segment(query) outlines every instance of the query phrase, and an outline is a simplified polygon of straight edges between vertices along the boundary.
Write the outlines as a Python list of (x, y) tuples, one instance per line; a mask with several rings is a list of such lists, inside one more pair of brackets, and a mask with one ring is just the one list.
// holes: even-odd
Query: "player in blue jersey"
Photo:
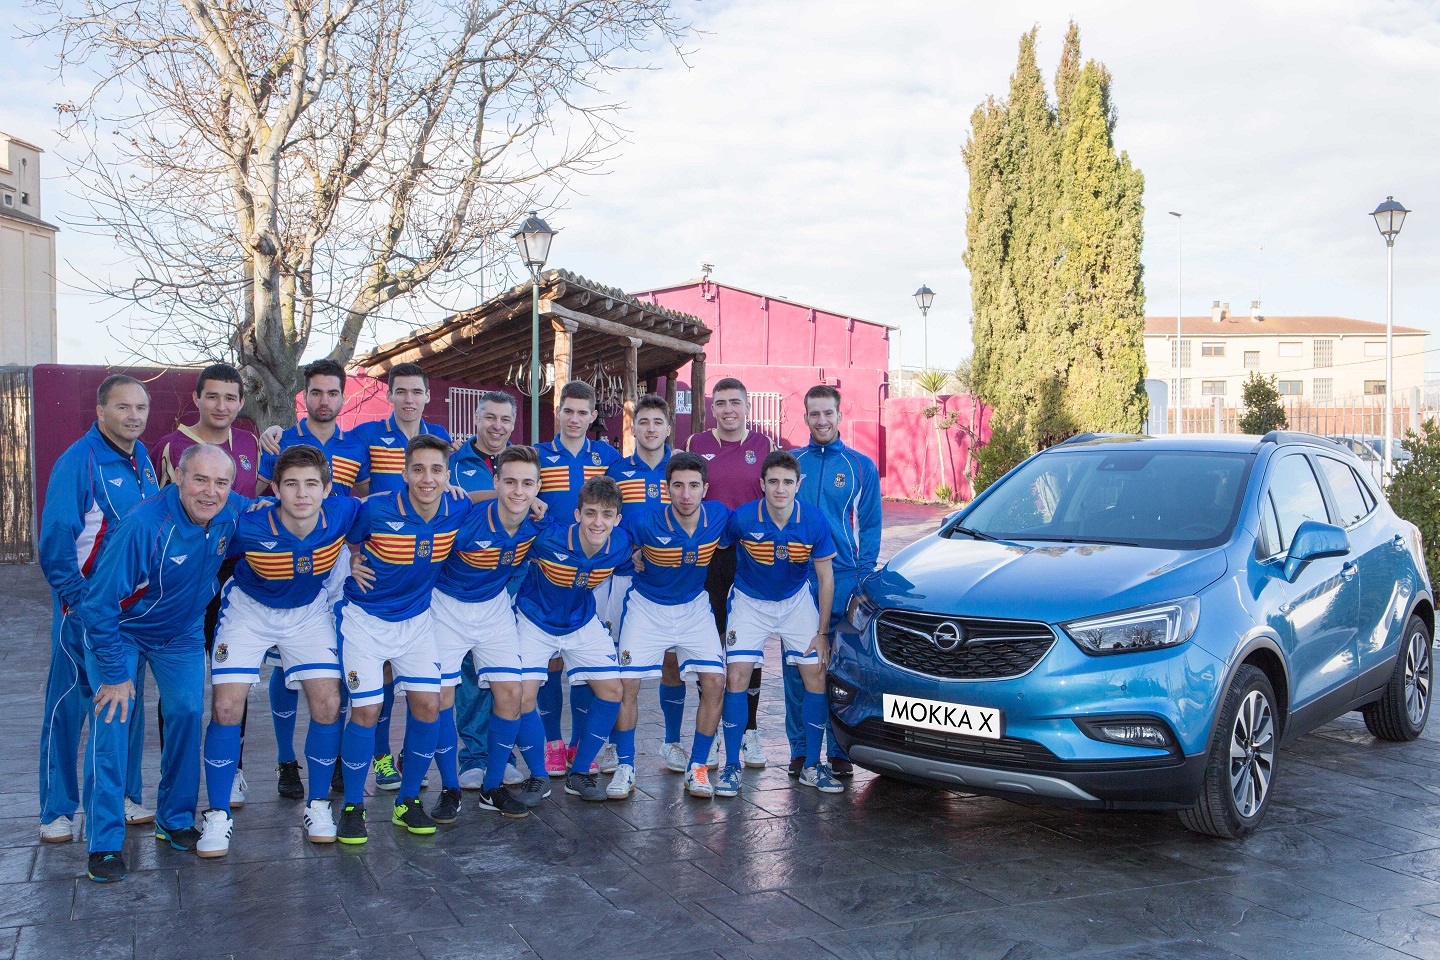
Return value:
[[(613, 730), (619, 711), (622, 692), (615, 645), (596, 613), (594, 592), (631, 553), (631, 539), (617, 526), (623, 501), (617, 485), (606, 476), (588, 479), (579, 492), (574, 524), (561, 524), (552, 507), (552, 525), (531, 545), (529, 570), (516, 598), (524, 702), (521, 711), (531, 712), (551, 659), (562, 658), (570, 684), (588, 686), (593, 694), (575, 757), (565, 781), (566, 793), (601, 802), (607, 797), (592, 770), (593, 762)], [(523, 725), (520, 743), (527, 759), (534, 755), (533, 726)]]
[[(561, 388), (555, 418), (560, 430), (553, 440), (537, 445), (542, 475), (540, 498), (548, 507), (548, 514), (558, 525), (567, 523), (577, 506), (578, 495), (585, 481), (605, 475), (609, 466), (620, 458), (620, 453), (607, 443), (589, 439), (588, 432), (598, 414), (595, 390), (583, 381), (571, 381)], [(571, 688), (571, 735), (568, 747), (561, 739), (561, 714), (564, 684), (561, 677), (561, 663), (557, 660), (550, 664), (546, 681), (538, 696), (538, 708), (544, 723), (546, 738), (546, 770), (551, 777), (564, 776), (575, 754), (579, 733), (584, 729), (591, 691), (586, 685)]]
[[(79, 747), (94, 690), (85, 669), (83, 629), (76, 610), (86, 594), (100, 548), (121, 521), (137, 504), (160, 492), (146, 449), (139, 439), (148, 421), (150, 398), (142, 383), (128, 376), (111, 375), (102, 382), (97, 393), (96, 423), (56, 461), (50, 476), (40, 528), (39, 563), (53, 593), (51, 661), (46, 683), (40, 746), (40, 837), (46, 843), (68, 842), (74, 838), (74, 818), (80, 803), (78, 775)], [(136, 677), (137, 714), (130, 728), (124, 820), (131, 825), (152, 822), (155, 814), (141, 805), (141, 760), (144, 738), (143, 706), (139, 693), (143, 679), (143, 665)]]
[(126, 870), (121, 850), (125, 835), (124, 796), (128, 758), (128, 725), (134, 714), (134, 681), (139, 660), (144, 658), (166, 705), (167, 733), (162, 750), (155, 836), (179, 850), (192, 850), (200, 835), (193, 825), (200, 775), (199, 766), (205, 662), (204, 613), (217, 588), (217, 576), (235, 534), (239, 514), (226, 503), (236, 466), (225, 449), (206, 444), (195, 444), (179, 457), (176, 482), (132, 510), (103, 548), (78, 612), (85, 627), (86, 670), (95, 688), (95, 717), (86, 753), (84, 793), (89, 850), (88, 876), (102, 882), (123, 879)]
[[(723, 710), (727, 760), (715, 786), (715, 796), (732, 797), (740, 793), (740, 747), (748, 712), (747, 693), (751, 672), (764, 658), (764, 645), (772, 635), (780, 638), (783, 660), (797, 664), (805, 687), (802, 709), (806, 739), (805, 761), (799, 782), (826, 792), (841, 792), (844, 788), (820, 759), (828, 709), (825, 694), (825, 669), (829, 656), (828, 632), (834, 591), (832, 564), (835, 550), (828, 521), (816, 508), (796, 501), (801, 469), (793, 454), (777, 450), (764, 458), (761, 473), (765, 498), (740, 506), (730, 520), (729, 533), (737, 544), (737, 574), (731, 593), (727, 634), (727, 690)], [(813, 592), (809, 581), (813, 571), (816, 586)]]
[(441, 676), (431, 613), (432, 591), (471, 507), (470, 500), (447, 493), (449, 445), (437, 436), (421, 435), (410, 440), (406, 449), (406, 489), (372, 496), (364, 503), (346, 538), (352, 553), (352, 573), (336, 611), (343, 678), (349, 693), (350, 715), (342, 736), (341, 752), (345, 797), (337, 835), (342, 844), (364, 844), (368, 839), (365, 822), (364, 789), (375, 745), (376, 727), (384, 697), (383, 676), (387, 665), (393, 670), (396, 691), (406, 694), (408, 714), (405, 739), (407, 757), (391, 821), (415, 834), (434, 834), (435, 822), (419, 803), (418, 793), (438, 743)]
[(670, 458), (666, 473), (669, 506), (643, 514), (637, 521), (626, 520), (625, 526), (639, 550), (633, 582), (625, 598), (618, 649), (624, 702), (616, 729), (620, 764), (606, 791), (612, 800), (628, 796), (634, 789), (635, 728), (638, 720), (638, 695), (642, 679), (660, 676), (662, 660), (672, 648), (678, 656), (682, 678), (699, 678), (701, 693), (694, 744), (687, 763), (686, 788), (693, 796), (714, 796), (707, 765), (724, 699), (725, 657), (705, 587), (709, 564), (718, 548), (728, 545), (729, 510), (721, 502), (705, 500), (708, 466), (700, 456), (681, 451)]
[(507, 585), (517, 571), (523, 569), (528, 552), (542, 529), (528, 516), (539, 487), (539, 460), (532, 447), (507, 447), (494, 461), (496, 497), (477, 504), (459, 531), (452, 553), (443, 566), (432, 600), (436, 646), (441, 665), (440, 735), (435, 754), (442, 781), (442, 793), (430, 815), (439, 823), (452, 823), (459, 817), (461, 800), (456, 719), (454, 709), (462, 662), (472, 658), (479, 683), (493, 698), (494, 704), (487, 731), (487, 753), (498, 761), (486, 770), (478, 795), (478, 806), (516, 819), (551, 793), (548, 778), (542, 778), (544, 759), (539, 737), (532, 737), (532, 776), (521, 785), (519, 800), (505, 788), (506, 759), (514, 749), (521, 724), (521, 660), (515, 616)]
[(341, 554), (347, 534), (362, 506), (357, 499), (330, 496), (329, 463), (318, 447), (301, 445), (289, 448), (277, 458), (272, 478), (279, 504), (245, 513), (228, 552), (239, 560), (233, 579), (225, 585), (215, 644), (211, 654), (212, 697), (211, 720), (205, 732), (204, 753), (209, 808), (204, 814), (196, 853), (204, 859), (227, 855), (234, 825), (230, 812), (231, 787), (240, 753), (240, 720), (251, 685), (259, 680), (259, 667), (272, 647), (279, 648), (280, 673), (291, 688), (304, 688), (311, 718), (306, 744), (310, 785), (303, 821), (308, 839), (321, 844), (335, 842), (336, 828), (327, 795), (340, 741), (340, 670), (333, 614), (325, 585)]

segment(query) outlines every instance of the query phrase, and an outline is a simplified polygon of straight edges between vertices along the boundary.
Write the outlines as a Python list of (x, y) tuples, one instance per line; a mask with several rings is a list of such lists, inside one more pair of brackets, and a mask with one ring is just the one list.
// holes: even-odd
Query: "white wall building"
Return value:
[[(1228, 305), (1215, 301), (1209, 317), (1184, 317), (1181, 330), (1182, 356), (1181, 405), (1192, 407), (1213, 405), (1215, 397), (1223, 397), (1225, 407), (1240, 407), (1243, 384), (1251, 373), (1275, 377), (1281, 397), (1295, 397), (1319, 404), (1366, 396), (1383, 396), (1385, 389), (1385, 323), (1326, 316), (1264, 316), (1254, 302), (1248, 315), (1232, 315)], [(1425, 329), (1394, 327), (1394, 394), (1398, 403), (1425, 384)], [(1176, 317), (1150, 316), (1146, 318), (1145, 345), (1148, 378), (1164, 381), (1174, 393)]]
[(57, 322), (55, 237), (59, 229), (42, 219), (39, 160), (42, 150), (30, 143), (0, 132), (0, 365), (31, 365), (57, 362)]

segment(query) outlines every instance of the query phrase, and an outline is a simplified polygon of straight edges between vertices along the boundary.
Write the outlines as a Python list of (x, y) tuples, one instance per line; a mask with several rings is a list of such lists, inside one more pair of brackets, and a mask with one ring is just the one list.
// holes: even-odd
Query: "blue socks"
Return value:
[(383, 683), (383, 695), (381, 711), (374, 729), (375, 733), (374, 758), (378, 759), (383, 756), (391, 754), (390, 743), (390, 732), (391, 720), (395, 699), (395, 693), (393, 681)]
[(691, 765), (698, 764), (703, 766), (707, 764), (710, 751), (715, 738), (713, 735), (704, 735), (697, 730), (695, 734), (689, 761)]
[[(488, 757), (493, 758), (506, 758), (502, 761), (488, 763), (486, 770), (486, 774), (483, 786), (487, 792), (502, 786), (507, 763), (515, 745), (522, 723), (520, 719), (509, 720), (501, 718), (492, 714), (488, 732)], [(543, 770), (543, 748), (539, 752)]]
[(634, 767), (636, 750), (635, 743), (636, 736), (634, 728), (625, 731), (615, 730), (612, 739), (616, 745), (617, 755), (618, 764), (628, 764)]
[(459, 789), (458, 752), (459, 741), (455, 717), (455, 710), (453, 706), (439, 711), (437, 738), (434, 755), (435, 763), (441, 778), (442, 789)]
[[(530, 777), (545, 778), (547, 774), (545, 763), (545, 746), (547, 733), (538, 708), (522, 715), (518, 722), (517, 740), (523, 758), (528, 768)], [(496, 765), (492, 764), (487, 767), (487, 783), (489, 778), (490, 768)], [(496, 718), (492, 717), (492, 737)]]
[(404, 761), (399, 796), (401, 800), (417, 798), (423, 780), (435, 755), (440, 726), (439, 721), (421, 722), (411, 713), (407, 713), (406, 732), (404, 742)]
[[(576, 757), (571, 766), (572, 771), (580, 773), (588, 773), (600, 750), (607, 741), (617, 719), (621, 704), (620, 700), (610, 701), (595, 697), (592, 691), (587, 712), (584, 734), (578, 745)], [(572, 705), (578, 691), (578, 687), (572, 689)]]
[(286, 683), (283, 669), (277, 666), (272, 670), (269, 685), (269, 698), (273, 723), (276, 735), (278, 759), (281, 763), (293, 762), (297, 759), (294, 747), (294, 741), (299, 695), (299, 690), (290, 690)]
[(361, 725), (352, 720), (345, 724), (342, 737), (340, 756), (344, 783), (344, 804), (360, 804), (364, 802), (364, 788), (371, 766), (375, 740), (375, 728)]
[(230, 812), (230, 796), (240, 755), (241, 743), (241, 725), (220, 725), (212, 720), (206, 728), (203, 749), (205, 764), (206, 784), (210, 808)]
[(805, 728), (805, 767), (815, 766), (818, 762), (826, 728), (827, 702), (825, 693), (814, 693), (806, 691), (802, 703), (802, 717)]
[[(536, 706), (539, 717), (542, 721), (545, 742), (561, 740), (561, 716), (563, 697), (562, 670), (553, 669), (548, 671), (547, 679), (538, 692)], [(543, 763), (539, 770), (544, 770)]]
[(342, 732), (342, 723), (338, 720), (330, 724), (320, 724), (312, 719), (309, 724), (305, 745), (308, 773), (309, 790), (308, 801), (324, 800), (328, 798), (334, 766), (339, 752)]
[(748, 691), (731, 692), (727, 691), (724, 698), (721, 722), (724, 733), (726, 760), (726, 766), (738, 765), (741, 742), (744, 735), (748, 713)]
[(680, 742), (682, 724), (687, 692), (685, 685), (667, 686), (662, 683), (659, 687), (659, 699), (665, 727), (665, 743), (676, 743)]
[(594, 694), (588, 683), (581, 683), (570, 686), (570, 704), (571, 732), (568, 746), (575, 747), (579, 744), (581, 737), (587, 730), (587, 719), (591, 705), (595, 699)]

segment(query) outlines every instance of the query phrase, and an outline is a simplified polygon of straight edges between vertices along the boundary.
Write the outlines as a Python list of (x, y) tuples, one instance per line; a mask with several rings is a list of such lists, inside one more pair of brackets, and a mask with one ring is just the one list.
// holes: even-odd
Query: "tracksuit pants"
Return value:
[(493, 706), (493, 697), (488, 687), (479, 687), (472, 657), (467, 653), (461, 664), (461, 681), (455, 690), (455, 715), (460, 739), (459, 772), (488, 766), (488, 741), (489, 727)]

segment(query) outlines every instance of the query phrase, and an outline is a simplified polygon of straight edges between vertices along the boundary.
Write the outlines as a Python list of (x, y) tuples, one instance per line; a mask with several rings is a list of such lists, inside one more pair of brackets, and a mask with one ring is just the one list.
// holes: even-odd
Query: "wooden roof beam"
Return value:
[(553, 301), (545, 301), (540, 304), (541, 313), (573, 320), (582, 327), (619, 337), (634, 337), (649, 345), (663, 348), (690, 355), (699, 354), (705, 350), (703, 344), (655, 333), (638, 328), (588, 315), (565, 307)]

